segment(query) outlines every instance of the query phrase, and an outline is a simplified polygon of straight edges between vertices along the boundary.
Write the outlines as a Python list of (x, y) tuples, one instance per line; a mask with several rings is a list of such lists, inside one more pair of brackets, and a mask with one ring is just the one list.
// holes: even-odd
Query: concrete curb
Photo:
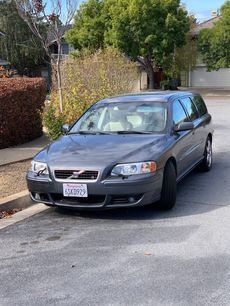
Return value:
[(0, 199), (0, 211), (5, 211), (10, 210), (14, 208), (26, 208), (32, 205), (33, 203), (29, 196), (29, 192), (26, 190), (25, 190), (21, 192), (4, 198), (2, 199)]
[(33, 216), (37, 214), (45, 211), (51, 208), (47, 207), (43, 204), (38, 203), (38, 204), (32, 206), (17, 213), (13, 215), (9, 218), (6, 218), (0, 219), (0, 230), (1, 230), (7, 227), (15, 224), (28, 218)]
[(29, 158), (22, 159), (9, 162), (3, 163), (0, 162), (0, 167), (11, 165), (17, 163), (25, 162), (28, 161), (32, 160), (33, 157), (29, 157)]

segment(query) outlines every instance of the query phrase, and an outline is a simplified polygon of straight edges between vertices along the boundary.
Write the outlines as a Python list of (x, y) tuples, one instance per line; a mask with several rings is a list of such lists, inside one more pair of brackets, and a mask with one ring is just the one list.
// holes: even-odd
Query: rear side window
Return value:
[(206, 114), (207, 112), (207, 108), (201, 96), (196, 95), (193, 97), (193, 101), (197, 108), (199, 112), (200, 116), (202, 116)]
[(189, 120), (192, 121), (197, 120), (195, 119), (199, 118), (199, 114), (198, 113), (195, 105), (190, 98), (185, 98), (181, 99), (181, 100), (187, 111), (189, 116)]
[(184, 110), (184, 109), (181, 104), (180, 101), (177, 100), (173, 102), (173, 110), (172, 108), (173, 116), (173, 120), (175, 125), (177, 125), (187, 120), (187, 116)]

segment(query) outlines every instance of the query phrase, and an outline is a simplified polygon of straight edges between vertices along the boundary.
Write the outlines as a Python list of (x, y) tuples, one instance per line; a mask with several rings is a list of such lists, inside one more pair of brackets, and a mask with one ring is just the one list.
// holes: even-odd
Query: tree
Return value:
[[(63, 113), (63, 97), (62, 88), (61, 65), (62, 43), (63, 35), (66, 29), (70, 24), (73, 18), (76, 8), (76, 0), (68, 0), (64, 1), (60, 0), (53, 0), (50, 5), (42, 0), (15, 0), (16, 2), (19, 14), (28, 25), (33, 34), (38, 37), (48, 57), (52, 60), (51, 55), (50, 49), (51, 39), (57, 43), (58, 50), (56, 64), (58, 87), (60, 112)], [(44, 31), (44, 24), (47, 30), (48, 31)], [(60, 21), (62, 25), (60, 28)]]
[(198, 48), (201, 53), (203, 60), (207, 65), (208, 71), (215, 70), (222, 68), (230, 68), (230, 24), (229, 20), (230, 12), (230, 1), (228, 1), (221, 7), (221, 18), (217, 21), (212, 29), (205, 29), (200, 32), (198, 39)]
[(88, 107), (97, 101), (107, 97), (116, 95), (131, 91), (136, 85), (134, 81), (138, 79), (137, 67), (134, 63), (130, 61), (121, 53), (113, 48), (105, 48), (89, 55), (90, 54), (81, 54), (75, 57), (71, 57), (64, 62), (62, 68), (64, 87), (64, 91), (63, 91), (65, 102), (63, 112), (61, 116), (58, 107), (58, 100), (55, 90), (51, 95), (51, 102), (45, 106), (43, 114), (43, 122), (45, 127), (47, 128), (48, 134), (51, 139), (55, 139), (61, 135), (61, 125), (64, 123), (73, 123), (77, 118), (81, 116)]
[[(180, 48), (176, 48), (175, 57), (174, 67), (176, 75), (180, 74), (182, 71), (186, 71), (186, 72), (190, 71), (192, 67), (196, 66), (197, 56), (197, 42), (191, 34), (191, 32), (190, 32), (186, 34), (186, 44)], [(196, 20), (193, 15), (189, 15), (190, 26), (190, 30), (192, 30), (196, 27), (197, 23)]]
[(44, 52), (40, 42), (34, 34), (30, 30), (28, 26), (22, 19), (19, 15), (15, 3), (12, 1), (0, 1), (0, 29), (6, 33), (0, 40), (0, 57), (7, 60), (16, 69), (21, 76), (25, 74), (30, 75), (38, 66), (44, 62)]
[[(96, 40), (95, 37), (100, 37), (101, 41), (100, 47), (107, 45), (111, 45), (119, 49), (131, 58), (139, 62), (144, 68), (148, 75), (150, 88), (154, 88), (154, 70), (160, 67), (163, 68), (169, 64), (168, 60), (169, 56), (173, 56), (176, 48), (184, 45), (186, 41), (186, 34), (189, 30), (189, 19), (185, 10), (180, 4), (180, 0), (125, 0), (121, 1), (113, 0), (103, 0), (99, 1), (93, 0), (89, 0), (82, 5), (76, 15), (75, 22), (81, 20), (74, 25), (74, 30), (66, 37), (69, 42), (80, 49), (87, 47), (96, 46), (92, 43), (82, 44), (83, 38), (87, 33), (89, 28), (94, 26), (100, 19), (100, 31), (96, 26), (95, 36), (91, 33), (91, 42)], [(93, 2), (97, 3), (99, 8), (97, 15), (92, 13), (91, 7)], [(76, 35), (77, 26), (80, 34)]]
[(90, 0), (82, 3), (74, 18), (74, 27), (67, 32), (65, 36), (66, 40), (72, 45), (73, 45), (76, 50), (80, 50), (83, 48), (89, 49), (94, 52), (99, 49), (104, 47), (105, 20), (102, 10), (104, 5), (103, 1), (99, 0)]

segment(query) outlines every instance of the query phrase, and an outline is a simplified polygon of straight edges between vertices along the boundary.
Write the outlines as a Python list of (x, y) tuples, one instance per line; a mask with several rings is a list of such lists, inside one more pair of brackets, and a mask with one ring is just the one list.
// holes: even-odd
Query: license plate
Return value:
[(63, 195), (66, 197), (88, 197), (87, 185), (85, 184), (63, 184)]

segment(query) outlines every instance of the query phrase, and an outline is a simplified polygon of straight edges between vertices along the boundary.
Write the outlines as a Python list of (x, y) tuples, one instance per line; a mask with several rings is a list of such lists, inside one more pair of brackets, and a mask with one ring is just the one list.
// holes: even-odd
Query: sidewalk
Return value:
[(30, 159), (41, 150), (50, 142), (48, 137), (44, 134), (43, 136), (25, 144), (0, 150), (0, 166), (3, 165), (12, 163), (28, 159)]

